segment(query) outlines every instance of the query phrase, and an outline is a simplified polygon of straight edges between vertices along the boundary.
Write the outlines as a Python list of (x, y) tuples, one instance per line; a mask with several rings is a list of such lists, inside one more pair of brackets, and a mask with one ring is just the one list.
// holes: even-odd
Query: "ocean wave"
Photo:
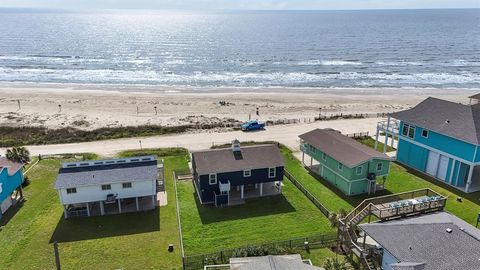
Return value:
[(306, 61), (301, 61), (297, 63), (297, 65), (304, 66), (314, 66), (318, 65), (329, 66), (335, 66), (354, 65), (362, 65), (362, 63), (356, 60), (308, 60)]
[(428, 86), (441, 87), (445, 86), (470, 87), (480, 87), (480, 75), (472, 72), (467, 72), (455, 74), (447, 73), (416, 73), (410, 74), (388, 73), (332, 72), (315, 73), (295, 72), (284, 73), (280, 72), (248, 72), (244, 73), (234, 72), (198, 72), (180, 74), (169, 71), (156, 71), (142, 70), (138, 71), (101, 69), (93, 70), (71, 70), (23, 68), (24, 69), (0, 68), (0, 81), (33, 82), (57, 82), (123, 84), (151, 84), (197, 86), (321, 86), (329, 87), (334, 86), (359, 86), (390, 86), (394, 87), (413, 86)]

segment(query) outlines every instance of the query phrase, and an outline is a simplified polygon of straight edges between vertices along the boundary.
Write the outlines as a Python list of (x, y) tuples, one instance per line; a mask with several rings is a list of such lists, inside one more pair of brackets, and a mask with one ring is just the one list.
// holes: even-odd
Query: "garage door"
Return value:
[(430, 151), (427, 163), (426, 172), (427, 173), (435, 177), (437, 172), (438, 162), (439, 162), (440, 154), (436, 152), (432, 151)]
[(449, 160), (449, 158), (445, 156), (441, 155), (438, 170), (437, 177), (440, 179), (445, 181), (447, 177), (447, 172)]
[(12, 204), (12, 200), (10, 196), (9, 196), (1, 203), (0, 207), (2, 215), (4, 213), (5, 213)]

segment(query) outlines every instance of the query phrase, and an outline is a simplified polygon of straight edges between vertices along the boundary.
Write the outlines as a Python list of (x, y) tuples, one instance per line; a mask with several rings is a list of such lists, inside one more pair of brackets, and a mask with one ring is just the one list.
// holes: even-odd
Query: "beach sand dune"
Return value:
[[(0, 125), (17, 126), (45, 126), (49, 128), (74, 127), (89, 130), (104, 127), (115, 127), (145, 125), (154, 125), (175, 126), (185, 124), (196, 124), (227, 123), (246, 120), (250, 117), (265, 121), (269, 120), (315, 118), (320, 113), (324, 115), (339, 113), (347, 114), (392, 112), (408, 108), (418, 103), (428, 96), (435, 96), (457, 102), (468, 102), (467, 96), (477, 91), (470, 90), (448, 89), (315, 89), (290, 88), (266, 89), (217, 88), (203, 89), (181, 89), (156, 87), (68, 85), (64, 84), (5, 84), (0, 86)], [(258, 107), (259, 116), (255, 115)]]

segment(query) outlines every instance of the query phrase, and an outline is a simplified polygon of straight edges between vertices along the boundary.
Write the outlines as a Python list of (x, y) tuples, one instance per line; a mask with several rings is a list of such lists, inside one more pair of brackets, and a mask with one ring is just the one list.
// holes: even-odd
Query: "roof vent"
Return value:
[(232, 143), (232, 151), (235, 152), (239, 152), (241, 151), (240, 142), (238, 139), (235, 139)]
[(462, 231), (464, 231), (466, 229), (462, 227), (458, 228)]
[(445, 123), (448, 124), (450, 123), (450, 120), (448, 119), (446, 119)]
[(451, 228), (447, 228), (446, 231), (448, 233), (452, 233), (452, 229)]

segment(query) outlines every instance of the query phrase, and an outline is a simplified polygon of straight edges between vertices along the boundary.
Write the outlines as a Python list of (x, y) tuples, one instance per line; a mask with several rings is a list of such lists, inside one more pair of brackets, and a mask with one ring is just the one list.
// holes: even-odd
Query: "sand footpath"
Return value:
[[(12, 84), (0, 84), (0, 125), (15, 126), (45, 126), (51, 128), (58, 128), (71, 126), (88, 130), (103, 127), (111, 127), (132, 126), (149, 124), (171, 126), (191, 124), (225, 123), (235, 121), (244, 121), (250, 117), (265, 121), (269, 120), (311, 118), (324, 114), (345, 113), (378, 113), (402, 110), (415, 105), (427, 97), (432, 95), (457, 102), (469, 102), (466, 97), (478, 91), (472, 90), (448, 89), (324, 89), (298, 88), (204, 88), (198, 89), (190, 88), (122, 86), (74, 85), (64, 84)], [(255, 116), (258, 107), (260, 116)]]

